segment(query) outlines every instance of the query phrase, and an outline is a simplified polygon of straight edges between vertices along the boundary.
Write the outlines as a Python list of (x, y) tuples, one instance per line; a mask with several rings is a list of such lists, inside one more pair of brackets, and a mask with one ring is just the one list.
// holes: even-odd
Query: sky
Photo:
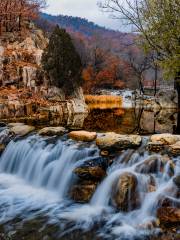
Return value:
[(112, 19), (110, 18), (108, 13), (104, 13), (98, 8), (97, 4), (98, 0), (47, 0), (48, 4), (48, 8), (44, 11), (53, 15), (63, 14), (64, 15), (75, 16), (85, 18), (101, 26), (105, 26), (105, 27), (117, 30), (122, 30), (122, 24), (117, 20)]

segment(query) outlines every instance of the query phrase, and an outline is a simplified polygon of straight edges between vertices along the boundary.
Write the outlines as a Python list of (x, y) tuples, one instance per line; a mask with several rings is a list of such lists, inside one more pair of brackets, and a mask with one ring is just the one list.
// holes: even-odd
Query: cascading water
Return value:
[[(8, 145), (0, 158), (0, 224), (4, 224), (18, 217), (25, 219), (33, 219), (41, 215), (48, 217), (49, 223), (53, 223), (61, 228), (61, 232), (58, 239), (75, 230), (90, 231), (98, 224), (96, 235), (98, 239), (118, 239), (123, 240), (140, 239), (144, 239), (151, 234), (157, 232), (158, 228), (149, 229), (146, 225), (156, 220), (156, 211), (162, 196), (172, 199), (178, 204), (180, 204), (180, 200), (176, 199), (176, 193), (177, 189), (174, 185), (170, 171), (171, 166), (169, 161), (165, 164), (163, 173), (160, 165), (161, 159), (161, 155), (152, 155), (158, 159), (156, 170), (150, 174), (146, 173), (147, 169), (143, 164), (147, 162), (149, 154), (141, 148), (136, 151), (128, 150), (123, 152), (114, 160), (112, 165), (107, 169), (107, 176), (98, 186), (91, 200), (88, 204), (81, 204), (75, 203), (68, 198), (68, 193), (75, 177), (72, 171), (80, 164), (99, 155), (99, 152), (95, 146), (83, 145), (76, 144), (72, 141), (64, 139), (48, 138), (42, 138), (37, 135), (33, 135), (23, 139), (11, 141)], [(115, 185), (120, 177), (127, 173), (134, 176), (137, 180), (137, 191), (139, 200), (139, 204), (137, 208), (132, 208), (130, 196), (127, 204), (127, 211), (117, 210), (112, 203), (112, 197)], [(175, 167), (174, 175), (180, 175), (179, 157), (173, 159)], [(153, 179), (154, 185), (154, 191), (149, 191), (148, 189)]]

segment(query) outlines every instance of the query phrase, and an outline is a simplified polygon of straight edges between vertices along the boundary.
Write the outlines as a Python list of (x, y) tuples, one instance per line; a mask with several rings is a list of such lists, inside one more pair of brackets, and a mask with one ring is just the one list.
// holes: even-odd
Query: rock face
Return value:
[(11, 128), (10, 131), (16, 135), (20, 136), (24, 136), (35, 130), (35, 127), (26, 125), (21, 125), (23, 126), (19, 125), (21, 126), (16, 126)]
[[(0, 119), (29, 117), (33, 117), (36, 119), (41, 119), (46, 118), (46, 122), (50, 116), (61, 115), (69, 115), (83, 113), (87, 112), (87, 107), (84, 99), (83, 92), (81, 87), (77, 87), (67, 101), (63, 90), (50, 85), (47, 75), (43, 70), (41, 64), (41, 60), (44, 49), (47, 47), (48, 41), (43, 32), (32, 25), (30, 29), (27, 29), (26, 33), (21, 35), (17, 33), (10, 33), (2, 37), (0, 43)], [(42, 109), (46, 109), (46, 111), (42, 111)]]
[(47, 127), (42, 129), (38, 132), (40, 135), (53, 136), (55, 135), (60, 136), (66, 133), (68, 131), (63, 127)]
[(131, 148), (135, 148), (139, 146), (140, 146), (142, 140), (140, 136), (136, 135), (121, 135), (114, 133), (107, 133), (102, 136), (97, 138), (96, 141), (97, 146), (102, 150), (110, 150), (108, 151), (121, 150)]
[(101, 157), (95, 157), (95, 158), (85, 161), (85, 162), (74, 170), (74, 173), (80, 178), (84, 180), (100, 180), (106, 176), (106, 173), (107, 163), (106, 159), (105, 159)]
[(81, 141), (90, 142), (95, 140), (97, 136), (97, 133), (95, 132), (79, 131), (73, 131), (69, 133), (69, 137), (74, 140)]
[(138, 186), (138, 182), (136, 177), (134, 174), (130, 173), (127, 172), (127, 173), (122, 174), (119, 178), (117, 182), (113, 187), (113, 192), (112, 201), (115, 206), (122, 211), (129, 211), (134, 209), (138, 207), (139, 205), (139, 198), (137, 186)]
[(157, 216), (159, 219), (161, 224), (166, 226), (167, 225), (175, 225), (179, 224), (180, 218), (180, 209), (171, 207), (161, 207), (163, 208), (159, 208), (157, 212)]

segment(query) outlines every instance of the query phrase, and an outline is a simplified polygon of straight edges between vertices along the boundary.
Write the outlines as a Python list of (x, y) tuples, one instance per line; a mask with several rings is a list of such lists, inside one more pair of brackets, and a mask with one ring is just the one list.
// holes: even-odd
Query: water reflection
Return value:
[(89, 114), (84, 122), (83, 128), (87, 130), (94, 130), (100, 132), (112, 131), (118, 133), (126, 134), (137, 133), (144, 135), (148, 134), (161, 133), (175, 133), (177, 128), (177, 117), (178, 113), (173, 109), (168, 109), (162, 110), (158, 112), (154, 111), (150, 111), (142, 107), (134, 108), (119, 108), (114, 105), (109, 104), (98, 108), (97, 104), (93, 107), (92, 103), (89, 110)]

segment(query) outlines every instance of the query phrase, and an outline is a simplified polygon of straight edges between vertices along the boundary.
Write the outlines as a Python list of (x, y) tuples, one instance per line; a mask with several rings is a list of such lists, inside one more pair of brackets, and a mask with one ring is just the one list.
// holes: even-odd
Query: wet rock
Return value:
[(134, 148), (140, 146), (142, 140), (140, 136), (136, 135), (122, 135), (118, 134), (111, 132), (113, 133), (107, 133), (97, 138), (96, 141), (97, 146), (102, 150), (110, 150), (108, 151), (121, 150), (130, 148)]
[(171, 144), (169, 148), (170, 152), (171, 153), (176, 156), (179, 156), (180, 154), (180, 141), (176, 142), (176, 143), (172, 145)]
[(14, 138), (14, 134), (8, 129), (6, 129), (1, 132), (0, 133), (0, 144), (7, 146), (8, 143)]
[(0, 144), (0, 156), (2, 154), (6, 147), (5, 144)]
[(0, 127), (6, 127), (6, 123), (2, 122), (0, 122)]
[(165, 145), (172, 145), (179, 141), (180, 141), (180, 135), (174, 135), (167, 133), (165, 134), (156, 134), (151, 136), (150, 141), (153, 143), (157, 143), (157, 142), (162, 144)]
[(136, 209), (139, 205), (139, 196), (137, 186), (138, 188), (138, 182), (136, 177), (134, 174), (130, 173), (126, 172), (128, 173), (123, 173), (119, 178), (115, 185), (113, 187), (112, 204), (120, 210), (125, 212)]
[(95, 191), (97, 186), (97, 183), (88, 181), (84, 181), (86, 182), (82, 182), (73, 186), (71, 190), (71, 193), (70, 194), (72, 199), (77, 202), (89, 202)]
[(180, 175), (176, 176), (173, 178), (173, 181), (178, 188), (180, 189)]
[(35, 130), (35, 127), (26, 125), (18, 125), (20, 126), (15, 126), (11, 128), (11, 132), (15, 134), (15, 135), (24, 136)]
[(97, 157), (90, 160), (85, 161), (84, 163), (76, 168), (75, 167), (74, 173), (80, 178), (86, 180), (100, 180), (106, 176), (107, 162), (107, 160), (101, 157)]
[(40, 135), (52, 136), (56, 135), (60, 136), (66, 133), (68, 131), (63, 127), (48, 127), (41, 129), (39, 132)]
[(165, 156), (163, 157), (159, 155), (152, 155), (146, 160), (142, 163), (138, 164), (135, 169), (136, 172), (145, 174), (154, 173), (163, 172), (164, 170), (165, 165), (169, 162), (169, 175), (174, 175), (174, 166), (173, 164), (168, 157)]
[(97, 133), (96, 132), (80, 131), (73, 131), (69, 133), (69, 137), (74, 140), (79, 141), (81, 141), (90, 142), (95, 140), (97, 136)]
[(163, 208), (159, 208), (157, 212), (157, 216), (159, 219), (161, 224), (164, 225), (174, 225), (179, 224), (180, 220), (180, 210), (179, 208), (169, 207), (161, 207)]

